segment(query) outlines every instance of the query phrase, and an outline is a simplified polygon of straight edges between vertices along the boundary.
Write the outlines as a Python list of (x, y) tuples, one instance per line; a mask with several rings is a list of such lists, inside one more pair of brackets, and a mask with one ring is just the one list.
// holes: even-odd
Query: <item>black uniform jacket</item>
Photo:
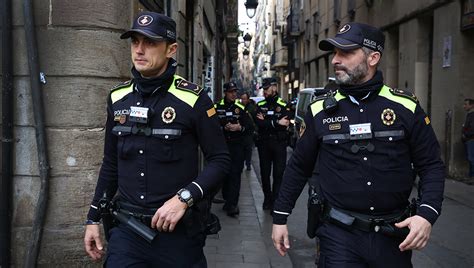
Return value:
[[(249, 115), (244, 106), (238, 101), (230, 102), (226, 101), (224, 98), (215, 105), (220, 124), (227, 142), (242, 142), (244, 138), (249, 132), (253, 131), (252, 123)], [(224, 128), (227, 123), (232, 123), (234, 124), (239, 123), (243, 129), (240, 131), (226, 131)]]
[(286, 135), (287, 131), (287, 127), (278, 124), (278, 120), (286, 116), (287, 116), (289, 120), (291, 115), (290, 110), (287, 106), (286, 102), (277, 95), (269, 97), (257, 103), (257, 107), (256, 114), (261, 113), (264, 115), (264, 120), (259, 119), (255, 117), (255, 122), (257, 126), (260, 138), (263, 139), (276, 135), (282, 136)]
[[(153, 208), (159, 207), (174, 195), (182, 188), (188, 189), (192, 194), (194, 202), (198, 201), (216, 187), (227, 172), (230, 163), (230, 159), (213, 103), (207, 95), (200, 87), (185, 80), (175, 74), (174, 80), (168, 89), (159, 90), (149, 97), (144, 99), (136, 89), (132, 80), (112, 89), (108, 97), (107, 118), (105, 138), (104, 156), (95, 193), (88, 216), (92, 220), (97, 220), (101, 217), (96, 205), (106, 189), (108, 196), (114, 196), (118, 187), (120, 198), (138, 206)], [(148, 117), (150, 129), (137, 131), (137, 123), (130, 121), (131, 106), (138, 107), (148, 107), (151, 111)], [(198, 146), (202, 149), (207, 164), (199, 174), (198, 157)]]
[[(383, 215), (399, 211), (407, 206), (410, 193), (412, 189), (416, 172), (420, 178), (419, 189), (421, 196), (421, 203), (416, 214), (425, 217), (432, 225), (440, 214), (443, 197), (445, 171), (440, 156), (439, 144), (428, 118), (413, 95), (409, 93), (383, 86), (378, 93), (374, 92), (369, 98), (359, 101), (359, 105), (349, 97), (338, 93), (334, 96), (338, 102), (338, 109), (329, 115), (323, 108), (323, 98), (318, 99), (310, 105), (310, 109), (305, 118), (305, 130), (294, 151), (285, 172), (279, 196), (274, 207), (274, 224), (284, 224), (305, 184), (315, 168), (315, 162), (322, 195), (329, 204), (335, 207), (368, 215)], [(370, 123), (370, 127), (361, 124)]]

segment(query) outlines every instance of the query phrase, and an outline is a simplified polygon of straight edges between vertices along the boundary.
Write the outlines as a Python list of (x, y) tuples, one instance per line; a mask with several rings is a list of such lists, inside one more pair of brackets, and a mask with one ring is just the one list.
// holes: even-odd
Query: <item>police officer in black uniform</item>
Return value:
[[(275, 248), (284, 256), (290, 246), (288, 239), (287, 218), (313, 169), (318, 170), (319, 193), (324, 201), (321, 218), (323, 222), (316, 232), (320, 240), (320, 257), (318, 267), (411, 267), (411, 249), (421, 249), (426, 245), (432, 226), (440, 214), (443, 195), (445, 174), (438, 142), (428, 117), (413, 94), (384, 86), (382, 73), (376, 70), (384, 48), (384, 34), (379, 30), (366, 24), (350, 23), (343, 26), (334, 38), (329, 38), (318, 43), (321, 50), (334, 51), (332, 62), (339, 89), (313, 102), (304, 120), (305, 130), (300, 139), (286, 169), (279, 197), (274, 206), (273, 227), (272, 236)], [(408, 201), (416, 173), (420, 177), (419, 188), (420, 199), (415, 212)]]
[(225, 201), (223, 208), (227, 213), (228, 216), (235, 216), (239, 214), (238, 202), (239, 198), (241, 181), (241, 175), (243, 168), (245, 159), (243, 143), (248, 131), (251, 131), (250, 122), (250, 118), (243, 105), (237, 101), (237, 91), (238, 89), (235, 83), (231, 81), (224, 84), (224, 92), (225, 96), (218, 102), (215, 105), (218, 117), (224, 134), (231, 158), (231, 167), (230, 172), (227, 178), (224, 182), (222, 190), (223, 197)]
[[(286, 149), (288, 144), (289, 134), (288, 130), (290, 122), (289, 120), (290, 112), (285, 101), (279, 97), (277, 90), (278, 85), (275, 78), (264, 78), (261, 87), (264, 91), (265, 99), (257, 103), (257, 108), (255, 120), (258, 130), (258, 149), (261, 173), (262, 187), (264, 194), (263, 210), (271, 210), (278, 194), (282, 178), (286, 163), (287, 154)], [(272, 169), (273, 164), (273, 185), (270, 181), (270, 176)]]
[[(121, 210), (159, 232), (150, 244), (122, 223), (111, 229), (106, 260), (106, 267), (207, 267), (206, 259), (203, 253), (205, 230), (193, 226), (203, 226), (209, 194), (221, 181), (231, 162), (212, 102), (202, 88), (175, 74), (177, 64), (173, 57), (177, 50), (175, 21), (168, 17), (154, 12), (143, 12), (134, 20), (132, 29), (121, 35), (122, 39), (131, 38), (132, 75), (133, 79), (113, 88), (108, 96), (104, 156), (93, 200), (87, 218), (84, 242), (87, 253), (95, 260), (100, 259), (104, 253), (98, 225), (100, 220), (99, 201), (105, 192), (110, 198), (116, 194)], [(198, 145), (204, 153), (207, 164), (199, 174), (198, 169)]]

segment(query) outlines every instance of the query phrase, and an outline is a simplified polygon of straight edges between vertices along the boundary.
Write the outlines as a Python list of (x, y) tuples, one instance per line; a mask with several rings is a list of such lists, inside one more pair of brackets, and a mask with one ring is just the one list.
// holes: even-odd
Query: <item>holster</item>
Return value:
[(317, 191), (315, 186), (309, 185), (309, 195), (307, 207), (308, 207), (307, 228), (307, 233), (308, 237), (313, 238), (316, 236), (316, 232), (319, 226), (323, 223), (323, 219), (324, 203), (320, 195), (318, 195)]
[(198, 235), (203, 234), (207, 235), (210, 234), (217, 234), (221, 228), (220, 223), (218, 217), (210, 212), (210, 207), (211, 201), (209, 197), (206, 197), (195, 203), (191, 208), (186, 211), (182, 219), (183, 224), (184, 224), (186, 229), (186, 233), (189, 238), (192, 238)]
[(114, 217), (112, 213), (113, 206), (114, 206), (112, 201), (108, 199), (106, 194), (105, 191), (103, 196), (99, 201), (99, 208), (101, 215), (103, 227), (106, 240), (108, 241), (110, 237), (109, 233), (112, 228), (116, 226), (114, 221)]

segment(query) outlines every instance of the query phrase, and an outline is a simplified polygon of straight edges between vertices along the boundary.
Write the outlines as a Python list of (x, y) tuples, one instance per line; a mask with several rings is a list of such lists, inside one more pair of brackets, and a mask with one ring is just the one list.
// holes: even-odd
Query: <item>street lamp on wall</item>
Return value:
[(253, 18), (255, 15), (258, 4), (258, 0), (248, 0), (245, 2), (246, 12), (246, 13), (249, 18)]
[(244, 42), (244, 46), (248, 48), (250, 45), (250, 44), (252, 37), (249, 33), (246, 33), (243, 37)]
[(243, 54), (243, 59), (246, 60), (249, 58), (250, 51), (248, 49), (244, 49)]

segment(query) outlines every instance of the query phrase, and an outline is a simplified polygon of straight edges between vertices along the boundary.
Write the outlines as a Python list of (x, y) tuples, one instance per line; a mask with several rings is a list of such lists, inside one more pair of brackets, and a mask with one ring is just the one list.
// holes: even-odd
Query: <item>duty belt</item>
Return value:
[(394, 227), (395, 223), (402, 221), (410, 216), (410, 206), (400, 212), (378, 216), (370, 215), (347, 211), (333, 207), (328, 204), (325, 204), (324, 218), (330, 222), (342, 227), (352, 229), (357, 229), (366, 232), (378, 232), (393, 236), (404, 237), (408, 234), (409, 230), (408, 228), (400, 228)]
[(116, 206), (118, 210), (125, 214), (127, 214), (139, 220), (143, 223), (148, 226), (150, 226), (152, 217), (153, 217), (158, 208), (146, 208), (130, 204), (130, 203), (123, 201), (116, 201)]
[(114, 126), (112, 130), (112, 133), (118, 136), (123, 136), (131, 134), (135, 135), (141, 133), (145, 135), (146, 136), (153, 136), (162, 137), (166, 139), (170, 138), (171, 139), (174, 137), (178, 137), (182, 135), (182, 130), (180, 129), (157, 128), (143, 127), (139, 128), (135, 126), (131, 127), (132, 126)]

